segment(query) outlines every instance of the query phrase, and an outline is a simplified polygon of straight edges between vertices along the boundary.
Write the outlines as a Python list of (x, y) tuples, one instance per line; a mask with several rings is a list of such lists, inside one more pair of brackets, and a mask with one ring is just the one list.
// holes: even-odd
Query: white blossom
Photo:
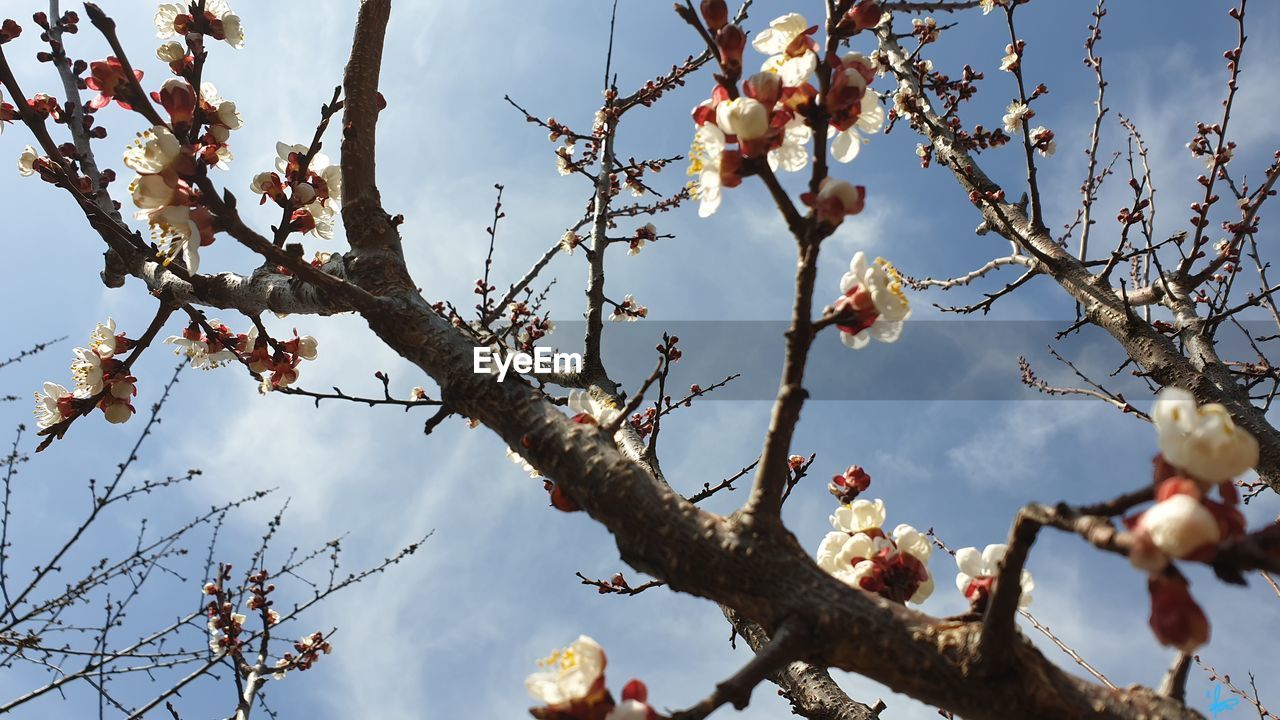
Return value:
[(591, 417), (600, 425), (606, 425), (616, 420), (620, 412), (616, 405), (611, 399), (594, 389), (587, 390), (577, 389), (569, 391), (568, 406), (571, 412)]
[(181, 151), (181, 143), (167, 127), (158, 125), (139, 134), (131, 146), (125, 150), (123, 160), (126, 166), (141, 174), (157, 174), (166, 171), (178, 157)]
[(184, 59), (186, 55), (186, 49), (179, 43), (175, 41), (169, 41), (159, 46), (156, 52), (157, 58), (166, 63), (172, 63), (180, 61)]
[(704, 218), (713, 215), (720, 205), (722, 199), (721, 166), (721, 156), (725, 148), (725, 134), (716, 124), (708, 122), (699, 126), (690, 150), (690, 167), (688, 173), (694, 177), (690, 187), (692, 197), (700, 201), (699, 216)]
[(599, 644), (590, 637), (581, 635), (569, 648), (554, 651), (549, 657), (537, 663), (543, 669), (528, 676), (525, 685), (532, 697), (549, 706), (556, 706), (587, 698), (598, 689), (598, 684), (602, 679), (606, 664), (605, 653)]
[(886, 113), (880, 102), (880, 97), (875, 91), (867, 89), (863, 96), (859, 118), (855, 124), (847, 130), (841, 131), (832, 128), (832, 140), (831, 151), (836, 160), (843, 163), (851, 162), (859, 154), (862, 144), (868, 141), (862, 135), (871, 135), (880, 132), (886, 119)]
[(1259, 443), (1249, 432), (1236, 426), (1225, 407), (1216, 403), (1197, 406), (1193, 395), (1185, 390), (1166, 387), (1159, 395), (1152, 412), (1152, 417), (1157, 433), (1157, 440), (1161, 453), (1168, 462), (1204, 485), (1212, 486), (1234, 478), (1257, 465), (1259, 458)]
[(830, 522), (835, 529), (846, 533), (858, 533), (881, 528), (886, 518), (886, 509), (883, 500), (879, 499), (873, 501), (858, 499), (851, 503), (841, 505), (830, 518)]
[(35, 173), (34, 164), (39, 156), (33, 146), (27, 145), (19, 157), (17, 164), (19, 174), (24, 177), (29, 177)]
[(90, 336), (90, 349), (103, 358), (110, 358), (115, 355), (117, 348), (117, 329), (115, 321), (109, 317), (106, 323), (98, 323)]
[(867, 265), (865, 253), (859, 252), (855, 254), (850, 264), (850, 271), (841, 278), (840, 290), (847, 295), (857, 287), (865, 288), (869, 294), (877, 315), (871, 324), (855, 333), (841, 331), (841, 339), (844, 344), (854, 349), (862, 349), (873, 339), (883, 342), (894, 342), (900, 337), (904, 322), (911, 314), (910, 306), (902, 287), (901, 278), (896, 269), (888, 262), (879, 257), (872, 265)]
[(190, 213), (190, 209), (184, 205), (169, 205), (153, 211), (149, 216), (152, 227), (152, 234), (169, 258), (180, 254), (189, 272), (197, 274), (200, 263), (199, 251), (201, 240), (201, 233)]
[(637, 303), (633, 295), (627, 294), (624, 298), (623, 302), (612, 312), (609, 318), (611, 322), (634, 322), (648, 315), (648, 308)]
[(1003, 118), (1003, 123), (1005, 131), (1011, 135), (1016, 134), (1021, 132), (1023, 121), (1032, 114), (1030, 108), (1024, 103), (1015, 100), (1010, 103)]
[[(1029, 137), (1041, 156), (1046, 157), (1052, 156), (1056, 151), (1056, 140), (1052, 139), (1052, 134), (1048, 129), (1043, 126), (1038, 126), (1030, 131)], [(1042, 139), (1046, 134), (1050, 135), (1050, 139), (1042, 147), (1040, 144)]]
[(808, 144), (812, 137), (812, 131), (803, 118), (795, 117), (784, 127), (782, 144), (768, 152), (767, 158), (771, 169), (789, 172), (797, 172), (806, 168), (809, 161), (809, 153)]
[(78, 347), (73, 350), (76, 359), (71, 366), (71, 371), (76, 384), (76, 394), (81, 397), (87, 397), (95, 395), (104, 389), (102, 359), (98, 354), (89, 349)]
[(740, 141), (749, 141), (761, 138), (768, 133), (770, 126), (770, 110), (757, 100), (745, 97), (740, 97), (719, 103), (716, 108), (716, 125), (727, 135), (736, 135)]
[(568, 255), (572, 255), (576, 247), (580, 244), (582, 239), (572, 230), (567, 230), (563, 236), (560, 245), (561, 251)]
[(41, 392), (35, 394), (35, 414), (37, 421), (37, 426), (42, 430), (58, 423), (65, 419), (59, 407), (59, 400), (71, 396), (71, 392), (61, 385), (53, 382), (44, 382)]
[(201, 84), (201, 96), (203, 100), (215, 109), (215, 120), (230, 130), (236, 130), (242, 127), (243, 120), (234, 102), (223, 99), (219, 94), (215, 86), (211, 83), (206, 82)]
[[(956, 578), (956, 585), (962, 594), (966, 593), (970, 583), (977, 579), (998, 576), (1000, 563), (1007, 553), (1008, 546), (1004, 544), (989, 544), (980, 553), (975, 547), (968, 547), (957, 550), (955, 556), (959, 572)], [(1021, 592), (1017, 607), (1024, 609), (1030, 606), (1035, 585), (1031, 573), (1023, 568), (1020, 578)]]
[(1211, 512), (1197, 499), (1185, 494), (1177, 494), (1156, 504), (1142, 514), (1137, 527), (1147, 532), (1153, 544), (1166, 555), (1175, 558), (1184, 558), (1205, 545), (1218, 542), (1221, 538), (1218, 522)]
[(762, 30), (752, 41), (752, 47), (759, 52), (770, 56), (762, 65), (762, 71), (777, 73), (787, 87), (797, 87), (807, 82), (816, 69), (818, 61), (817, 54), (808, 48), (798, 56), (791, 56), (786, 52), (793, 41), (808, 29), (809, 24), (803, 16), (797, 13), (789, 13), (772, 21), (769, 28)]

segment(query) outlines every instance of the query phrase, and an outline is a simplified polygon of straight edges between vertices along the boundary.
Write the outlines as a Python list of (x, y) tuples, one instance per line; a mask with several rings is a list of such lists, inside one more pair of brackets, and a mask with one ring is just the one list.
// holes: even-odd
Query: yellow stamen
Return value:
[(887, 289), (897, 297), (904, 305), (909, 307), (909, 303), (904, 292), (902, 278), (898, 270), (894, 267), (892, 263), (882, 258), (877, 257), (875, 262), (890, 278)]

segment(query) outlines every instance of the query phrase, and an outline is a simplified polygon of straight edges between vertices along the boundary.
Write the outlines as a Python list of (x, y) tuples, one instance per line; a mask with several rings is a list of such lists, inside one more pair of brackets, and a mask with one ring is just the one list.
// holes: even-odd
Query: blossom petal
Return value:
[(960, 572), (974, 578), (986, 576), (987, 572), (982, 556), (976, 548), (972, 547), (968, 547), (957, 550), (955, 555), (955, 559)]
[(831, 146), (832, 155), (838, 162), (847, 163), (855, 159), (860, 152), (862, 143), (861, 138), (851, 131), (843, 131), (836, 134), (833, 139)]

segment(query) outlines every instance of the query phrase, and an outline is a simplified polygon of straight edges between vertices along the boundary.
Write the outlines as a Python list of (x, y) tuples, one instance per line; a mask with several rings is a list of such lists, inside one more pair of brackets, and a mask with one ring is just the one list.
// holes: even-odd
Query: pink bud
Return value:
[(744, 94), (748, 97), (758, 101), (767, 108), (773, 108), (781, 97), (783, 87), (781, 77), (775, 73), (767, 72), (760, 72), (750, 77), (744, 84)]

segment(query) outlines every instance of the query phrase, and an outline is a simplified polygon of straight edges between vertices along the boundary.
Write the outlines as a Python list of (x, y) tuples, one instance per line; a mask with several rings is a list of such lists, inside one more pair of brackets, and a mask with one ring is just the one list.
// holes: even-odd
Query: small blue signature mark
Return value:
[(1222, 698), (1223, 689), (1221, 684), (1215, 684), (1212, 690), (1206, 691), (1206, 697), (1209, 701), (1209, 711), (1215, 720), (1224, 713), (1237, 707), (1240, 699), (1233, 697)]

